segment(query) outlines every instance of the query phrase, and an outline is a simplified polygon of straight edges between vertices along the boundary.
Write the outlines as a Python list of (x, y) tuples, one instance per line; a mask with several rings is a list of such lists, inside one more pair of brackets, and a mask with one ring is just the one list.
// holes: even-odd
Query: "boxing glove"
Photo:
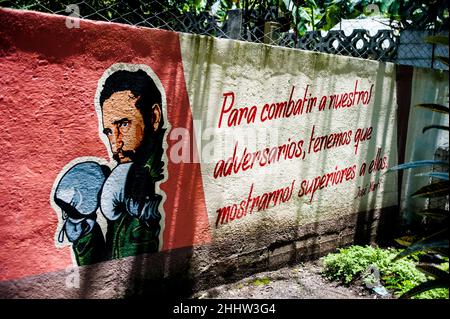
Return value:
[(133, 194), (127, 194), (126, 186), (129, 173), (132, 168), (133, 163), (124, 163), (126, 164), (121, 164), (114, 168), (110, 175), (106, 180), (103, 187), (100, 199), (100, 207), (102, 212), (106, 218), (112, 221), (116, 220), (120, 217), (122, 213), (126, 213), (141, 220), (144, 224), (149, 225), (159, 224), (161, 216), (158, 210), (158, 207), (162, 199), (162, 196), (158, 194), (154, 194), (154, 190), (150, 190), (148, 195), (144, 197), (133, 196)]
[(93, 229), (96, 218), (96, 212), (99, 206), (99, 195), (108, 174), (108, 168), (92, 161), (77, 163), (67, 171), (60, 180), (56, 188), (54, 195), (54, 202), (62, 209), (63, 213), (62, 217), (65, 222), (61, 231), (58, 237), (58, 241), (63, 242), (64, 232), (71, 243), (76, 241), (82, 236), (88, 233)]

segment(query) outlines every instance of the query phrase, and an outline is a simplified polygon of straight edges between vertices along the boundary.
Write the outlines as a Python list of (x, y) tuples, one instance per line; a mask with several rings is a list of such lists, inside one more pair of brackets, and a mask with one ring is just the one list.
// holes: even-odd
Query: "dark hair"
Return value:
[(145, 198), (155, 195), (155, 182), (163, 179), (163, 168), (164, 164), (162, 161), (163, 149), (162, 144), (165, 131), (162, 127), (164, 123), (162, 114), (161, 116), (158, 130), (153, 131), (152, 117), (152, 107), (156, 102), (160, 106), (163, 113), (161, 93), (152, 79), (147, 73), (142, 70), (134, 71), (120, 70), (111, 74), (106, 80), (100, 94), (100, 106), (103, 107), (103, 103), (116, 92), (125, 91), (130, 90), (135, 97), (139, 97), (135, 105), (140, 111), (143, 117), (145, 127), (144, 130), (144, 138), (142, 144), (136, 151), (133, 157), (133, 164), (129, 170), (125, 191), (126, 195), (142, 203)]
[[(134, 72), (125, 70), (118, 70), (110, 75), (106, 80), (100, 94), (100, 106), (103, 107), (103, 103), (115, 93), (117, 92), (130, 90), (135, 97), (139, 97), (139, 99), (136, 103), (136, 106), (140, 111), (143, 117), (146, 131), (152, 127), (152, 115), (151, 111), (152, 107), (155, 103), (160, 105), (162, 109), (162, 103), (161, 93), (152, 79), (145, 71), (139, 70)], [(161, 116), (160, 124), (159, 128), (161, 128), (163, 124), (163, 117)]]

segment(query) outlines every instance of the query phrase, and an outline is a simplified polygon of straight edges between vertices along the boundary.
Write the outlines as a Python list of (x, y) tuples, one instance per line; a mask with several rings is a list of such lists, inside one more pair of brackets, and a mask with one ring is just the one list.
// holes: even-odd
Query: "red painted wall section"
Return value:
[[(118, 62), (149, 65), (161, 81), (166, 93), (168, 118), (172, 128), (185, 127), (192, 133), (193, 129), (192, 117), (185, 85), (178, 35), (173, 32), (133, 27), (102, 22), (80, 21), (80, 28), (67, 29), (64, 17), (31, 12), (0, 9), (0, 82), (1, 128), (0, 143), (2, 151), (0, 162), (0, 280), (7, 280), (64, 269), (72, 263), (70, 247), (57, 248), (54, 240), (58, 219), (50, 204), (51, 188), (59, 172), (69, 161), (82, 156), (98, 156), (109, 160), (105, 146), (99, 138), (98, 121), (94, 106), (94, 99), (98, 81), (105, 69)], [(210, 235), (199, 164), (176, 164), (168, 162), (169, 178), (161, 187), (168, 197), (164, 205), (165, 217), (164, 250), (200, 244), (210, 241)], [(169, 148), (176, 142), (168, 140)]]

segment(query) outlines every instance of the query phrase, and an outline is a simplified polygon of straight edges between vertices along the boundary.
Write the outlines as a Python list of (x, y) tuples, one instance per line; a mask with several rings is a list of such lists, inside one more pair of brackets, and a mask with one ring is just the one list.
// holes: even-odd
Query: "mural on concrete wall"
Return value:
[(179, 34), (162, 30), (141, 28), (83, 20), (78, 28), (68, 29), (63, 16), (0, 8), (0, 65), (5, 72), (0, 72), (0, 104), (7, 114), (4, 118), (8, 128), (0, 138), (4, 154), (0, 160), (0, 207), (0, 281), (64, 270), (70, 267), (141, 254), (182, 249), (211, 242), (201, 171), (200, 162), (168, 160), (171, 152), (179, 142), (178, 131), (186, 137), (181, 144), (188, 146), (191, 159), (196, 157), (193, 120), (183, 70)]
[[(5, 72), (0, 72), (0, 103), (5, 110), (0, 177), (0, 281), (59, 271), (74, 263), (82, 265), (144, 253), (181, 249), (188, 252), (199, 245), (211, 244), (211, 256), (236, 256), (262, 250), (278, 241), (297, 241), (314, 227), (343, 223), (342, 217), (397, 206), (397, 175), (385, 173), (388, 167), (396, 164), (398, 156), (396, 68), (392, 64), (164, 31), (83, 20), (79, 29), (67, 29), (63, 16), (0, 9), (0, 64)], [(354, 237), (353, 230), (346, 234), (336, 234), (336, 246), (342, 236)], [(207, 260), (201, 268), (215, 267)]]
[[(104, 142), (110, 156), (110, 161), (106, 166), (104, 161), (81, 158), (68, 164), (56, 180), (53, 197), (54, 203), (61, 220), (57, 236), (58, 243), (63, 243), (66, 237), (72, 246), (77, 265), (85, 265), (106, 260), (159, 251), (162, 245), (163, 195), (157, 184), (167, 178), (163, 157), (164, 152), (163, 143), (167, 128), (164, 114), (165, 96), (159, 80), (147, 65), (115, 64), (107, 70), (99, 81), (95, 101), (99, 124), (100, 137)], [(102, 226), (100, 213), (106, 219)]]

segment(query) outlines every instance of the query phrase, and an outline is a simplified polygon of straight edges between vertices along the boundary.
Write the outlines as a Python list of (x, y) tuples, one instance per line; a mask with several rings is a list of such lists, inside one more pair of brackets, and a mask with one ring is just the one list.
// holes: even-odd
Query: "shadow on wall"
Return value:
[[(370, 187), (372, 181), (376, 187), (378, 181), (384, 179), (387, 167), (371, 175), (368, 170), (370, 164), (373, 160), (376, 164), (378, 158), (382, 159), (384, 151), (391, 152), (396, 156), (391, 156), (391, 160), (396, 162), (403, 159), (406, 141), (406, 135), (398, 134), (395, 130), (405, 130), (407, 126), (410, 103), (404, 96), (410, 96), (410, 92), (399, 92), (392, 87), (392, 70), (398, 70), (391, 67), (387, 68), (387, 63), (376, 63), (377, 67), (376, 74), (376, 82), (372, 105), (389, 106), (388, 108), (372, 108), (370, 116), (362, 113), (365, 111), (358, 112), (356, 118), (351, 122), (358, 123), (359, 127), (373, 127), (374, 133), (368, 151), (357, 154), (358, 163), (367, 163), (366, 175), (359, 176), (360, 165), (357, 166), (357, 179), (359, 179), (360, 188)], [(319, 249), (321, 255), (338, 247), (350, 244), (366, 245), (375, 242), (382, 245), (391, 244), (399, 230), (400, 220), (400, 214), (398, 206), (392, 206), (392, 197), (397, 195), (401, 185), (399, 184), (397, 190), (390, 189), (388, 194), (377, 195), (376, 189), (355, 200), (357, 189), (349, 191), (350, 200), (356, 203), (354, 211), (358, 213), (349, 214), (335, 220), (336, 226), (329, 228), (340, 230), (334, 234), (336, 241), (334, 245), (325, 245), (325, 250)], [(331, 65), (334, 57), (330, 55), (324, 55), (320, 57), (324, 71)], [(317, 117), (320, 127), (331, 128), (331, 117)], [(353, 59), (348, 59), (342, 69), (353, 70), (357, 74), (366, 72), (359, 70), (355, 70), (355, 65), (352, 64)], [(314, 232), (318, 231), (316, 226), (324, 222), (319, 220), (319, 212), (316, 212), (316, 218)], [(393, 118), (388, 112), (395, 109), (397, 122), (391, 123)], [(407, 89), (410, 84), (410, 78), (403, 83)], [(331, 82), (333, 92), (337, 82)], [(395, 100), (396, 95), (402, 95), (401, 99)], [(326, 168), (322, 160), (322, 172)], [(373, 209), (377, 206), (385, 207), (381, 209)], [(325, 92), (331, 88), (324, 88)], [(395, 175), (394, 180), (399, 181)]]
[(190, 267), (193, 250), (192, 248), (182, 248), (166, 252), (159, 253), (155, 256), (147, 256), (143, 255), (134, 257), (132, 261), (132, 265), (126, 290), (124, 294), (124, 298), (141, 298), (150, 296), (159, 297), (189, 297), (194, 291), (195, 279), (189, 275), (191, 271)]
[[(368, 167), (373, 160), (376, 166), (378, 156), (378, 149), (385, 150), (388, 148), (395, 148), (395, 156), (390, 157), (395, 163), (389, 162), (390, 166), (394, 165), (403, 158), (406, 141), (402, 133), (404, 127), (407, 126), (408, 118), (404, 116), (408, 114), (410, 105), (408, 99), (402, 98), (410, 94), (399, 94), (400, 86), (396, 86), (397, 90), (387, 87), (389, 84), (385, 82), (387, 70), (386, 69), (386, 63), (379, 63), (376, 80), (376, 88), (374, 96), (374, 105), (382, 105), (383, 95), (386, 99), (386, 92), (389, 92), (387, 98), (384, 103), (387, 103), (391, 108), (396, 110), (397, 123), (389, 123), (390, 117), (386, 114), (382, 114), (379, 109), (375, 108), (371, 117), (367, 120), (366, 125), (373, 125), (376, 131), (383, 132), (381, 140), (376, 143), (377, 152), (375, 157), (373, 152), (367, 152), (364, 160)], [(376, 190), (367, 194), (367, 200), (363, 200), (359, 201), (358, 213), (356, 224), (354, 240), (354, 244), (365, 245), (375, 242), (382, 245), (392, 245), (394, 239), (399, 232), (400, 219), (399, 200), (399, 192), (401, 185), (397, 173), (389, 173), (395, 176), (397, 186), (396, 193), (397, 206), (386, 207), (386, 196), (384, 193), (381, 198), (377, 198), (377, 194)], [(386, 178), (386, 171), (388, 167), (381, 169), (381, 174), (376, 174), (368, 180), (365, 179), (366, 185), (370, 185)], [(389, 139), (386, 135), (388, 128), (396, 125), (394, 138), (393, 145), (388, 145)], [(376, 200), (381, 201), (386, 208), (379, 210), (373, 210)], [(395, 66), (395, 72), (399, 68)], [(383, 157), (382, 151), (379, 156)], [(403, 96), (400, 98), (396, 98), (396, 96)]]
[(164, 297), (185, 297), (190, 296), (193, 292), (195, 283), (193, 277), (189, 275), (193, 249), (189, 247), (151, 254), (144, 254), (106, 262), (91, 265), (80, 268), (80, 288), (76, 296), (72, 296), (69, 298), (132, 298), (155, 297), (159, 298)]

